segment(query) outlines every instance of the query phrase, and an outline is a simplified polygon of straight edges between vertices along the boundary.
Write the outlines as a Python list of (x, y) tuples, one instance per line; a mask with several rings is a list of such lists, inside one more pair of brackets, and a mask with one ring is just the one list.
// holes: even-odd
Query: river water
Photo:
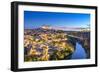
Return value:
[(84, 48), (83, 48), (81, 44), (77, 43), (76, 44), (76, 48), (74, 53), (72, 54), (71, 59), (86, 59), (87, 55)]

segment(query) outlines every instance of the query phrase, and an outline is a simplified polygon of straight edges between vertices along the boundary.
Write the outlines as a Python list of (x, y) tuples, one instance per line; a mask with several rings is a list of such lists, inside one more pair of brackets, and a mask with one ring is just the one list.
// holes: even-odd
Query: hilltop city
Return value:
[[(31, 29), (25, 29), (24, 32), (24, 60), (25, 62), (34, 61), (42, 61), (55, 60), (59, 60), (70, 59), (71, 54), (75, 51), (75, 44), (70, 41), (72, 40), (70, 40), (68, 35), (72, 35), (69, 31), (65, 32), (67, 31), (62, 30), (55, 28), (57, 29), (51, 29), (53, 28), (47, 25), (44, 26), (39, 27), (41, 28)], [(89, 48), (88, 44), (89, 46), (89, 44), (88, 40), (85, 40), (85, 44), (82, 44), (86, 47)], [(81, 29), (82, 31), (80, 32), (87, 32), (85, 33), (89, 32), (89, 29)], [(78, 36), (81, 37), (81, 36), (82, 35)], [(72, 34), (72, 31), (71, 32)]]

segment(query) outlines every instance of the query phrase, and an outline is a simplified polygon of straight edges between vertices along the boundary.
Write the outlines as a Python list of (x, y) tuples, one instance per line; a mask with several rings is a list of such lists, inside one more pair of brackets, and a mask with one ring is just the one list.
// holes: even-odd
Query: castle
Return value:
[(44, 25), (40, 28), (44, 29), (48, 30), (46, 29), (50, 29), (52, 28), (48, 25)]

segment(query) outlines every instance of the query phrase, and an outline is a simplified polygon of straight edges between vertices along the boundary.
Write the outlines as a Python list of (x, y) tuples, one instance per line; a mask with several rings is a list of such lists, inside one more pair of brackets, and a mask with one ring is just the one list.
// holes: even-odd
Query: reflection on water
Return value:
[(81, 44), (77, 43), (76, 42), (76, 47), (75, 51), (72, 55), (71, 59), (86, 59), (86, 54), (85, 50), (82, 46)]

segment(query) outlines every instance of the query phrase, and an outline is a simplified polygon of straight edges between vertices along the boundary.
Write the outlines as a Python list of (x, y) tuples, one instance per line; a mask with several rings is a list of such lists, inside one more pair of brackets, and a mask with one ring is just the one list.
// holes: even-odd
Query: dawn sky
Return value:
[(36, 12), (32, 11), (24, 11), (24, 28), (27, 29), (37, 28), (40, 27), (45, 24), (48, 25), (56, 27), (89, 27), (87, 25), (91, 24), (90, 23), (90, 14), (84, 14), (80, 13), (82, 14), (76, 13), (65, 13), (51, 12), (38, 12), (34, 11)]

